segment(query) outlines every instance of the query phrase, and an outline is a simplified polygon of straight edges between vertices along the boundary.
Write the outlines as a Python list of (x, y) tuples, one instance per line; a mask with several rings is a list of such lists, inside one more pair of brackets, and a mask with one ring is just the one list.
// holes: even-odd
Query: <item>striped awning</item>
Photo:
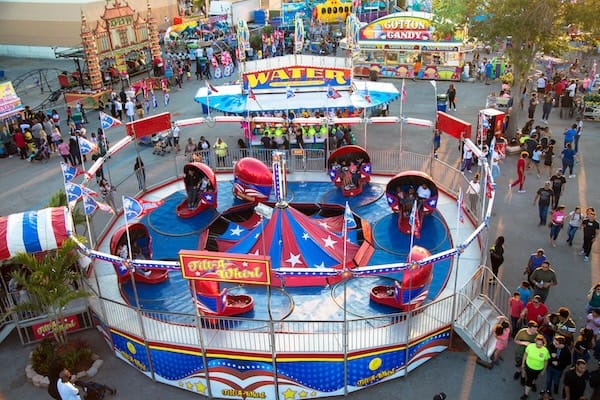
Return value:
[(0, 217), (0, 260), (10, 259), (20, 252), (34, 253), (44, 251), (56, 249), (66, 240), (71, 232), (71, 225), (66, 207), (56, 207), (35, 211), (31, 211)]

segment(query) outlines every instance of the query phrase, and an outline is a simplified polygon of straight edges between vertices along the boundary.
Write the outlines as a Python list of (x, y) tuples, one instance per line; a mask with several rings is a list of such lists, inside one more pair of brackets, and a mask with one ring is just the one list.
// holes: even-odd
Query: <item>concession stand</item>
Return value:
[(425, 12), (401, 12), (385, 16), (374, 21), (360, 29), (358, 44), (359, 54), (354, 64), (354, 76), (369, 76), (370, 71), (376, 71), (379, 77), (448, 80), (459, 81), (464, 63), (465, 39), (466, 33), (465, 29), (458, 29), (451, 35), (447, 37), (439, 37), (436, 33), (432, 23), (433, 15)]

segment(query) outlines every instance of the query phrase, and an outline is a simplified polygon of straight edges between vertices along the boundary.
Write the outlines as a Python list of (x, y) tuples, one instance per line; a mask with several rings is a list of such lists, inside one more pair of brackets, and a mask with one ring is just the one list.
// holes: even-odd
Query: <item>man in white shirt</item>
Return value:
[(423, 183), (423, 184), (419, 186), (417, 190), (417, 194), (420, 199), (427, 199), (431, 197), (431, 191), (427, 184), (425, 183)]
[(57, 388), (62, 400), (81, 400), (79, 395), (79, 391), (71, 381), (72, 376), (68, 369), (64, 369), (60, 372), (59, 379), (57, 383)]
[(134, 121), (135, 111), (135, 105), (132, 101), (131, 98), (128, 98), (127, 102), (125, 104), (125, 109), (128, 120), (130, 122)]
[(537, 92), (541, 94), (544, 94), (546, 89), (546, 86), (547, 82), (545, 77), (543, 72), (537, 80)]
[(173, 140), (176, 151), (177, 152), (181, 151), (180, 150), (179, 140), (180, 136), (180, 127), (174, 123), (172, 125), (172, 132)]

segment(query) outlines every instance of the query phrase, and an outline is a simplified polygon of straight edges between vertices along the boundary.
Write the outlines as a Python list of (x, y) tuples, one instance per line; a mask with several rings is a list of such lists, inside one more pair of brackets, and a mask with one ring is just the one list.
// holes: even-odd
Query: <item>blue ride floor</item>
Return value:
[[(232, 294), (250, 294), (254, 299), (254, 310), (240, 316), (264, 320), (269, 320), (269, 305), (273, 319), (306, 320), (321, 321), (342, 320), (344, 316), (343, 303), (346, 295), (346, 317), (365, 317), (395, 313), (399, 310), (370, 302), (369, 293), (372, 286), (391, 283), (393, 279), (401, 280), (402, 273), (383, 276), (354, 278), (340, 284), (316, 287), (271, 288), (270, 294), (266, 287), (228, 285)], [(397, 215), (393, 214), (387, 204), (382, 185), (368, 184), (362, 194), (353, 198), (347, 198), (330, 182), (288, 182), (287, 198), (292, 203), (324, 203), (345, 205), (347, 200), (354, 213), (371, 223), (375, 250), (368, 265), (386, 264), (406, 261), (410, 246), (410, 236), (400, 233), (397, 228)], [(185, 198), (184, 191), (175, 193), (165, 199), (165, 204), (142, 220), (149, 228), (152, 239), (153, 259), (176, 260), (180, 249), (197, 249), (200, 232), (207, 228), (222, 212), (241, 202), (232, 195), (232, 182), (218, 182), (218, 210), (208, 210), (190, 219), (179, 219), (175, 213), (175, 206)], [(136, 287), (141, 308), (146, 311), (165, 311), (173, 313), (173, 322), (184, 323), (194, 323), (185, 314), (194, 314), (194, 307), (187, 280), (183, 279), (179, 271), (170, 271), (170, 280), (156, 285), (137, 283)], [(433, 253), (452, 248), (452, 242), (442, 215), (437, 211), (423, 219), (421, 238), (414, 240), (414, 244), (428, 249)], [(427, 302), (437, 297), (445, 285), (451, 268), (451, 258), (435, 264)], [(122, 285), (123, 292), (130, 303), (136, 305), (131, 281)]]

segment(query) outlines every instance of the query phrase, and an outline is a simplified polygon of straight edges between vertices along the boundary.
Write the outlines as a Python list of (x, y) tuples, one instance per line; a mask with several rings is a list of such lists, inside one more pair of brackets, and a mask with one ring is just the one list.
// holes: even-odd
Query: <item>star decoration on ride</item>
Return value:
[(334, 247), (334, 246), (337, 242), (338, 241), (334, 241), (331, 237), (331, 235), (328, 235), (328, 237), (323, 239), (324, 243), (325, 243), (325, 247), (335, 248)]
[(233, 236), (240, 236), (244, 229), (241, 229), (239, 225), (236, 225), (235, 228), (230, 231)]
[(300, 254), (296, 255), (292, 253), (290, 253), (290, 257), (286, 260), (285, 261), (290, 263), (292, 267), (294, 267), (298, 264), (302, 264), (302, 262), (300, 260)]

